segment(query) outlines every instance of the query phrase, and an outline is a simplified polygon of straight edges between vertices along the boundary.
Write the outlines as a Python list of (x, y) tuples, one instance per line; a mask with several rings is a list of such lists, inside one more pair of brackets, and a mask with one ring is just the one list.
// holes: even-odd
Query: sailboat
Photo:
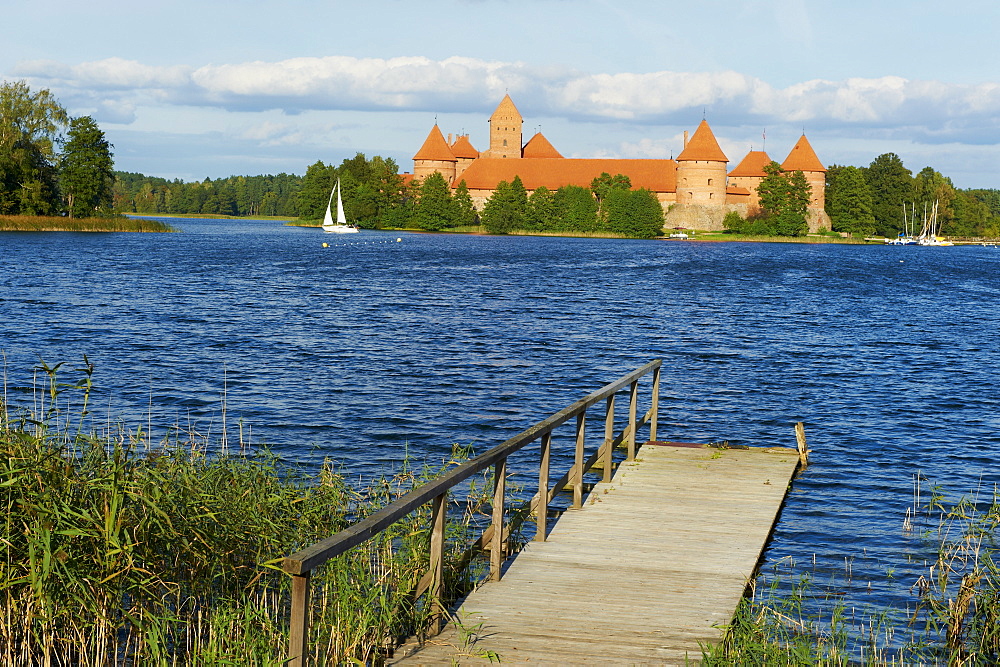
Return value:
[[(346, 217), (344, 212), (341, 194), (340, 180), (338, 179), (337, 184), (331, 192), (322, 227), (325, 232), (338, 233), (342, 234), (347, 233), (358, 233), (359, 229), (354, 225), (347, 224)], [(335, 222), (332, 216), (331, 211), (332, 203), (334, 194), (336, 194), (337, 200), (337, 215)]]

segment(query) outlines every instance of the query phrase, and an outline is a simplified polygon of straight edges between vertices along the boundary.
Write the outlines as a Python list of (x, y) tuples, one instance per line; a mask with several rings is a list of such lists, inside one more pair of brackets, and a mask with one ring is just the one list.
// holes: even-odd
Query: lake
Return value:
[(157, 438), (175, 427), (218, 438), (225, 420), (228, 438), (269, 444), (285, 458), (310, 466), (329, 456), (361, 479), (397, 467), (406, 455), (439, 463), (456, 443), (484, 450), (649, 360), (663, 358), (660, 439), (794, 446), (793, 422), (805, 421), (812, 463), (796, 482), (766, 556), (765, 571), (797, 564), (830, 586), (842, 588), (848, 605), (913, 601), (909, 589), (935, 546), (919, 531), (902, 530), (918, 474), (925, 502), (934, 483), (954, 498), (999, 480), (994, 462), (1000, 449), (1000, 413), (995, 385), (1000, 365), (997, 305), (1000, 294), (1000, 249), (615, 240), (362, 232), (347, 239), (275, 221), (169, 220), (182, 234), (0, 233), (0, 349), (4, 353), (8, 399), (29, 405), (35, 364), (65, 361), (62, 378), (73, 379), (85, 353), (95, 366), (93, 408), (99, 419), (151, 428)]

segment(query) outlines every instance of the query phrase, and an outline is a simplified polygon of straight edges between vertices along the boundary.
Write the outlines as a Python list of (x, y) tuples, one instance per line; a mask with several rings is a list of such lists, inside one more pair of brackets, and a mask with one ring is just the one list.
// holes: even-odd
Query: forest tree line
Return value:
[(920, 233), (924, 209), (929, 212), (936, 202), (938, 227), (940, 235), (1000, 238), (1000, 189), (956, 189), (951, 180), (929, 166), (914, 175), (894, 152), (879, 155), (868, 167), (832, 165), (828, 169), (826, 179), (826, 211), (831, 219), (833, 230), (853, 233), (858, 236), (895, 237), (904, 231), (904, 203), (912, 225), (912, 209), (916, 207), (916, 230), (912, 233)]

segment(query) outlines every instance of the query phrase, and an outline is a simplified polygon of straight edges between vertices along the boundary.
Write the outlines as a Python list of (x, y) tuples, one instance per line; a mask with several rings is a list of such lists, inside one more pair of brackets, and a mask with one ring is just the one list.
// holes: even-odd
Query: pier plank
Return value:
[(723, 449), (646, 445), (639, 451), (636, 461), (620, 465), (611, 481), (598, 483), (584, 500), (582, 509), (566, 511), (553, 526), (546, 542), (532, 542), (510, 562), (500, 582), (486, 582), (468, 596), (455, 615), (462, 627), (449, 623), (443, 633), (421, 645), (414, 643), (402, 647), (390, 664), (489, 664), (490, 652), (506, 663), (563, 664), (682, 664), (700, 661), (702, 645), (722, 639), (722, 627), (730, 621), (768, 538), (799, 461), (795, 448)]

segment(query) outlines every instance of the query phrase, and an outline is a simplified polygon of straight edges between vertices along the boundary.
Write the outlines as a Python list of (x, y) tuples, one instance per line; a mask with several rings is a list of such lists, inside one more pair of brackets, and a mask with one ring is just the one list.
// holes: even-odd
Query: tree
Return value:
[(913, 200), (919, 207), (919, 202), (927, 202), (929, 210), (934, 203), (938, 203), (938, 229), (941, 230), (945, 227), (952, 228), (955, 218), (955, 212), (953, 208), (956, 192), (951, 180), (928, 166), (921, 170), (913, 179)]
[(605, 230), (633, 238), (653, 238), (662, 234), (664, 221), (663, 209), (655, 194), (646, 189), (633, 190), (620, 188), (610, 188), (606, 196), (605, 205)]
[(902, 209), (904, 202), (911, 202), (913, 198), (913, 181), (911, 173), (903, 164), (901, 159), (892, 152), (878, 156), (863, 172), (871, 190), (873, 203), (872, 210), (875, 220), (875, 233), (884, 236), (896, 236), (902, 229)]
[(321, 160), (308, 167), (298, 194), (298, 213), (301, 218), (314, 220), (322, 219), (330, 198), (330, 194), (335, 180), (336, 170), (331, 166), (327, 166)]
[(32, 215), (57, 213), (59, 205), (55, 145), (58, 134), (66, 125), (68, 117), (65, 110), (47, 89), (33, 94), (25, 82), (0, 82), (0, 213)]
[(113, 205), (114, 172), (111, 146), (92, 117), (85, 116), (71, 120), (60, 164), (60, 185), (64, 196), (69, 217), (88, 217), (99, 211), (109, 213)]
[(487, 202), (481, 214), (482, 221), (488, 233), (493, 234), (506, 234), (518, 229), (523, 229), (527, 221), (528, 202), (527, 193), (519, 176), (515, 176), (512, 182), (501, 181), (497, 186), (493, 194)]
[(861, 169), (853, 166), (843, 166), (833, 165), (827, 170), (826, 199), (825, 209), (831, 219), (832, 230), (847, 232), (864, 236), (869, 236), (875, 233), (875, 220), (872, 210), (872, 198), (871, 189)]
[(554, 196), (554, 201), (558, 218), (557, 229), (562, 231), (587, 232), (596, 231), (598, 227), (597, 210), (597, 200), (591, 191), (579, 186), (567, 185), (558, 188)]
[(462, 180), (457, 186), (453, 195), (453, 200), (455, 207), (455, 213), (456, 217), (454, 226), (458, 226), (465, 227), (477, 225), (478, 215), (465, 180)]
[(558, 218), (557, 207), (553, 192), (544, 186), (539, 186), (529, 197), (529, 203), (525, 229), (533, 231), (551, 231), (558, 228)]
[(604, 216), (603, 203), (612, 190), (627, 190), (631, 189), (631, 184), (630, 179), (627, 175), (619, 174), (612, 176), (608, 172), (603, 172), (592, 180), (590, 188), (598, 203), (598, 218), (603, 220)]
[(439, 172), (433, 172), (421, 181), (420, 196), (415, 209), (414, 222), (418, 228), (430, 231), (438, 231), (455, 225), (457, 210), (451, 196), (449, 185)]
[(784, 172), (778, 163), (772, 162), (763, 168), (766, 175), (761, 181), (757, 188), (762, 218), (766, 219), (777, 235), (788, 236), (797, 236), (807, 233), (808, 227), (806, 215), (810, 199), (811, 189), (802, 171)]

